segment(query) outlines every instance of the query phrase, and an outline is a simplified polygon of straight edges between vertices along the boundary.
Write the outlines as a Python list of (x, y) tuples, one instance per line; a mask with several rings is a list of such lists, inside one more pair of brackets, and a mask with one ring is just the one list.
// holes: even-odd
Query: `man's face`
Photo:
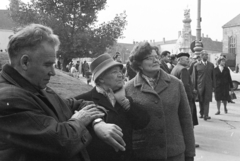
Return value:
[(180, 64), (182, 64), (184, 66), (188, 66), (189, 64), (189, 58), (187, 56), (183, 56), (181, 57), (180, 58)]
[(120, 67), (121, 66), (115, 66), (111, 68), (106, 71), (102, 77), (102, 79), (101, 80), (104, 85), (110, 88), (114, 91), (119, 89), (119, 88), (123, 87), (124, 83), (123, 75), (122, 70)]
[(208, 53), (202, 53), (202, 59), (203, 61), (207, 61), (208, 59)]
[(163, 59), (165, 63), (169, 63), (171, 58), (169, 52), (167, 55), (162, 58)]
[(47, 87), (45, 86), (49, 83), (50, 77), (55, 75), (54, 66), (53, 66), (55, 62), (55, 50), (53, 46), (45, 42), (43, 43), (42, 43), (40, 47), (35, 51), (34, 52), (30, 58), (29, 64), (26, 73), (27, 80), (32, 84), (39, 89), (43, 89)]

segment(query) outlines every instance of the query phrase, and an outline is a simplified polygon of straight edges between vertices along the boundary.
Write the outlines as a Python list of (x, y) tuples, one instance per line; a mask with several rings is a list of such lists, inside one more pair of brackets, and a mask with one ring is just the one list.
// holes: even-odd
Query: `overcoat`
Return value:
[(92, 101), (96, 104), (102, 106), (108, 111), (107, 113), (107, 117), (105, 121), (107, 123), (109, 123), (117, 125), (122, 129), (123, 135), (123, 140), (125, 141), (126, 145), (126, 151), (124, 152), (120, 152), (122, 151), (117, 152), (111, 147), (107, 144), (101, 140), (93, 133), (91, 133), (93, 138), (91, 143), (90, 144), (87, 148), (91, 161), (132, 161), (132, 130), (133, 128), (137, 129), (145, 127), (148, 124), (149, 120), (149, 116), (147, 112), (141, 109), (137, 103), (133, 104), (132, 100), (129, 96), (128, 98), (130, 102), (130, 110), (127, 111), (122, 108), (120, 104), (116, 102), (115, 106), (113, 108), (113, 106), (110, 102), (107, 97), (102, 94), (97, 92), (96, 87), (95, 87), (90, 91), (88, 92), (75, 97), (78, 101), (78, 99), (82, 99)]
[(212, 101), (212, 97), (213, 89), (215, 85), (214, 84), (215, 81), (213, 80), (215, 79), (214, 74), (214, 65), (210, 62), (208, 60), (206, 65), (204, 65), (201, 60), (200, 62), (198, 62), (194, 65), (192, 79), (193, 79), (192, 83), (193, 81), (194, 88), (198, 91), (198, 95), (199, 101), (211, 102)]
[(193, 125), (198, 125), (198, 123), (197, 112), (194, 98), (193, 89), (194, 89), (193, 86), (189, 72), (187, 68), (180, 64), (177, 64), (173, 69), (171, 72), (172, 76), (173, 75), (182, 81), (185, 88), (185, 89), (188, 99), (189, 104), (191, 109), (192, 115)]
[(161, 69), (163, 69), (166, 73), (170, 74), (171, 72), (171, 71), (168, 67), (166, 63), (162, 60), (160, 60), (160, 65)]
[[(187, 157), (195, 157), (195, 141), (193, 131), (193, 127), (190, 109), (185, 91), (182, 82), (174, 76), (168, 74), (161, 69), (160, 70), (160, 77), (157, 83), (157, 85), (154, 90), (142, 77), (140, 73), (137, 74), (135, 78), (134, 78), (126, 84), (126, 95), (132, 97), (133, 101), (141, 104), (141, 107), (148, 111), (150, 117), (150, 121), (148, 125), (144, 129), (138, 130), (134, 130), (133, 135), (133, 145), (134, 153), (137, 158), (143, 159), (158, 159), (156, 160), (165, 159), (171, 157), (176, 157), (183, 154)], [(174, 159), (178, 160), (177, 158)]]
[(44, 90), (38, 90), (23, 77), (13, 68), (9, 65), (5, 65), (1, 73), (0, 80), (0, 160), (3, 161), (84, 161), (83, 156), (87, 156), (86, 150), (84, 150), (87, 144), (90, 142), (91, 136), (84, 124), (75, 119), (71, 119), (74, 110), (78, 110), (82, 107), (84, 102), (71, 99), (68, 102), (59, 97), (52, 89), (48, 87)]
[(218, 101), (223, 100), (227, 101), (229, 98), (229, 92), (230, 88), (234, 88), (233, 87), (232, 81), (229, 69), (226, 67), (224, 67), (222, 73), (220, 70), (218, 66), (214, 68), (215, 80), (215, 89), (214, 93), (215, 95), (215, 99)]

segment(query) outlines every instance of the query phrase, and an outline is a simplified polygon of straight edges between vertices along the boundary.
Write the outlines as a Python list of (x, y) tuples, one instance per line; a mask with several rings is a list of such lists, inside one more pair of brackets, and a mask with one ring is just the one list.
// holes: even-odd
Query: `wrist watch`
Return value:
[(98, 118), (96, 119), (92, 122), (92, 126), (93, 126), (103, 121), (103, 119), (102, 118)]

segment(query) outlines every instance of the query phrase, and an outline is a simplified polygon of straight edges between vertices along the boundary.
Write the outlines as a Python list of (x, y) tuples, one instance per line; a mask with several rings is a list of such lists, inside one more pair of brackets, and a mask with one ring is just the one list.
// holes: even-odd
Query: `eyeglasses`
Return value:
[(155, 60), (159, 60), (159, 56), (157, 55), (153, 56), (148, 56), (143, 59), (144, 60), (154, 61)]

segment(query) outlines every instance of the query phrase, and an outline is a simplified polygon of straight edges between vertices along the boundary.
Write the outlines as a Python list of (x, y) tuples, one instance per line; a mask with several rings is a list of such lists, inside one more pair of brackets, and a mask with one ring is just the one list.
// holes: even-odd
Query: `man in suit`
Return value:
[(137, 129), (145, 127), (149, 121), (149, 115), (144, 111), (140, 109), (140, 105), (133, 103), (132, 98), (125, 96), (124, 79), (122, 71), (123, 65), (115, 60), (108, 54), (103, 54), (98, 57), (91, 63), (90, 68), (92, 72), (94, 81), (96, 85), (92, 90), (88, 92), (75, 97), (77, 99), (83, 99), (87, 100), (92, 101), (96, 104), (105, 107), (107, 110), (107, 118), (95, 120), (94, 126), (94, 130), (98, 129), (98, 125), (106, 123), (109, 125), (115, 126), (119, 134), (119, 137), (123, 137), (124, 142), (118, 142), (127, 149), (123, 152), (122, 151), (118, 152), (101, 140), (99, 138), (97, 135), (93, 134), (93, 140), (87, 148), (91, 161), (129, 161), (133, 160), (132, 143), (132, 128)]
[(170, 74), (171, 72), (171, 71), (168, 66), (167, 63), (171, 62), (170, 61), (171, 56), (170, 58), (170, 52), (168, 51), (163, 51), (160, 55), (160, 65), (161, 69), (163, 69), (166, 73)]
[(200, 118), (204, 118), (205, 121), (209, 119), (211, 119), (211, 117), (209, 117), (209, 105), (212, 100), (212, 94), (214, 86), (214, 65), (210, 62), (208, 60), (208, 54), (204, 49), (201, 53), (201, 56), (202, 60), (194, 65), (193, 70), (193, 82), (195, 90), (198, 92), (199, 103), (200, 107)]

